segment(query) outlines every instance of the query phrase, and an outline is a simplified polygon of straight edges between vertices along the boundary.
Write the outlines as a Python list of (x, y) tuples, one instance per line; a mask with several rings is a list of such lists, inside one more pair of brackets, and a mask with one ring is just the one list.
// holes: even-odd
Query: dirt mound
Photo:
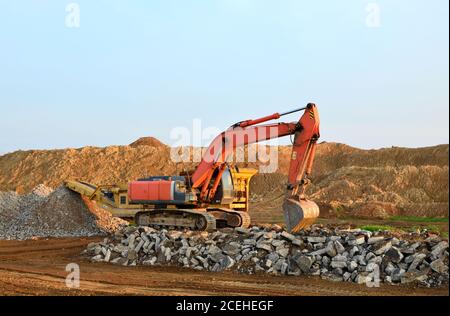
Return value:
[[(350, 166), (340, 168), (334, 171), (317, 176), (313, 176), (313, 183), (307, 190), (308, 197), (318, 203), (322, 211), (322, 215), (328, 214), (329, 217), (351, 215), (359, 217), (376, 218), (386, 218), (397, 215), (425, 216), (430, 217), (448, 217), (449, 204), (448, 197), (449, 188), (448, 183), (448, 167), (433, 166), (363, 167)], [(286, 184), (286, 176), (278, 174), (257, 175), (252, 184), (252, 201), (256, 203), (255, 208), (263, 208), (265, 204), (271, 207), (280, 209), (283, 201), (281, 197)], [(266, 184), (269, 189), (265, 191)]]
[(153, 137), (143, 137), (134, 142), (129, 145), (131, 147), (145, 146), (156, 147), (167, 147), (167, 145), (166, 145), (157, 139)]
[[(332, 217), (348, 215), (372, 218), (385, 218), (395, 215), (404, 215), (438, 217), (448, 217), (449, 207), (448, 195), (449, 191), (448, 145), (413, 149), (407, 148), (394, 148), (375, 150), (362, 150), (341, 144), (329, 143), (322, 143), (318, 147), (314, 170), (311, 176), (313, 183), (307, 190), (308, 197), (317, 202), (321, 208), (322, 215)], [(253, 179), (251, 187), (251, 196), (253, 203), (253, 217), (261, 222), (266, 221), (282, 221), (281, 212), (274, 212), (274, 209), (281, 209), (289, 165), (290, 148), (282, 146), (279, 150), (279, 173), (273, 174), (258, 175)]]
[[(353, 166), (341, 168), (330, 174), (323, 176), (321, 180), (316, 182), (311, 194), (311, 198), (324, 202), (339, 204), (347, 209), (353, 209), (361, 204), (372, 204), (378, 202), (386, 203), (386, 216), (401, 215), (398, 213), (407, 213), (411, 215), (424, 215), (442, 217), (448, 216), (448, 167), (430, 166), (371, 167), (357, 167)], [(424, 214), (420, 209), (430, 209)]]
[(43, 184), (52, 188), (60, 186), (66, 179), (81, 179), (100, 184), (109, 184), (128, 181), (128, 179), (135, 179), (154, 174), (171, 174), (176, 172), (176, 166), (170, 161), (170, 149), (163, 147), (139, 146), (135, 147), (125, 146), (111, 146), (105, 148), (87, 147), (76, 149), (41, 151), (21, 151), (0, 157), (0, 191), (14, 191), (20, 193), (29, 193), (36, 185)]
[(113, 218), (108, 212), (99, 210), (93, 213), (87, 208), (77, 194), (70, 191), (64, 187), (59, 188), (54, 191), (42, 185), (34, 189), (32, 193), (25, 195), (18, 195), (15, 193), (0, 193), (0, 239), (27, 239), (35, 237), (61, 237), (92, 236), (103, 235), (107, 233), (111, 233), (127, 223), (117, 218)]
[[(313, 183), (308, 190), (309, 196), (320, 204), (323, 213), (333, 216), (348, 212), (363, 216), (370, 216), (374, 213), (381, 217), (399, 214), (426, 216), (448, 216), (448, 172), (449, 145), (442, 145), (417, 149), (395, 147), (377, 150), (364, 150), (337, 143), (322, 143), (318, 145), (316, 162), (312, 176)], [(14, 191), (20, 194), (29, 193), (39, 184), (54, 188), (60, 186), (63, 181), (69, 179), (78, 179), (98, 184), (122, 183), (151, 175), (173, 175), (185, 169), (189, 170), (195, 168), (195, 163), (188, 163), (183, 166), (178, 165), (171, 161), (170, 148), (152, 137), (139, 139), (129, 146), (112, 146), (104, 148), (89, 147), (73, 149), (41, 151), (37, 150), (15, 152), (0, 157), (0, 191)], [(259, 175), (252, 182), (251, 193), (256, 219), (259, 212), (268, 207), (280, 208), (283, 199), (291, 152), (290, 146), (280, 146), (278, 150), (278, 173)], [(253, 162), (237, 165), (256, 168), (262, 163)], [(275, 150), (267, 146), (266, 149)]]

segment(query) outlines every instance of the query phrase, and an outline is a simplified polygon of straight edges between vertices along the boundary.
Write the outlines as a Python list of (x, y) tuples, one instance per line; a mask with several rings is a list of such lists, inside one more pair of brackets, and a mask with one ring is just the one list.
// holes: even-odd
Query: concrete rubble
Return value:
[(118, 218), (114, 218), (109, 212), (100, 209), (92, 211), (85, 206), (78, 194), (72, 192), (62, 186), (54, 190), (43, 185), (39, 185), (31, 193), (24, 195), (19, 195), (13, 192), (0, 192), (0, 240), (24, 240), (36, 238), (59, 237), (104, 236), (116, 231), (128, 223)]
[(263, 273), (294, 276), (307, 275), (319, 276), (330, 281), (352, 282), (372, 285), (382, 282), (391, 284), (417, 282), (428, 287), (435, 287), (448, 284), (448, 242), (437, 236), (425, 234), (405, 234), (405, 236), (394, 236), (387, 232), (372, 233), (368, 231), (332, 228), (315, 225), (310, 229), (295, 235), (283, 231), (276, 225), (272, 227), (253, 227), (249, 229), (223, 230), (211, 233), (203, 232), (157, 230), (147, 227), (128, 227), (118, 231), (113, 236), (106, 238), (103, 242), (90, 244), (85, 252), (93, 262), (107, 262), (118, 265), (129, 266), (142, 265), (146, 266), (165, 265), (178, 266), (203, 271), (219, 272), (229, 270), (247, 274)]

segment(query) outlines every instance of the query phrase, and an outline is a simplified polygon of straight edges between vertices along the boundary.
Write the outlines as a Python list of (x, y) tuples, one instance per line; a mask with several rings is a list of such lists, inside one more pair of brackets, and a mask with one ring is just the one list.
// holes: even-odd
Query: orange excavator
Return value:
[[(101, 208), (107, 210), (116, 216), (124, 218), (134, 218), (136, 225), (211, 231), (223, 227), (238, 227), (249, 228), (251, 221), (249, 214), (249, 182), (255, 171), (230, 166), (228, 162), (236, 149), (251, 144), (286, 136), (294, 135), (293, 146), (285, 200), (283, 206), (286, 228), (291, 232), (297, 232), (313, 224), (319, 215), (319, 207), (305, 197), (305, 190), (310, 181), (309, 177), (313, 167), (316, 145), (320, 135), (320, 119), (316, 104), (310, 103), (306, 107), (283, 113), (277, 113), (257, 119), (238, 122), (216, 137), (205, 152), (200, 163), (194, 172), (182, 174), (178, 176), (154, 176), (134, 181), (124, 185), (108, 185), (98, 186), (82, 181), (67, 181), (65, 186), (74, 191), (80, 193), (88, 208)], [(300, 111), (305, 111), (298, 122), (262, 124)]]

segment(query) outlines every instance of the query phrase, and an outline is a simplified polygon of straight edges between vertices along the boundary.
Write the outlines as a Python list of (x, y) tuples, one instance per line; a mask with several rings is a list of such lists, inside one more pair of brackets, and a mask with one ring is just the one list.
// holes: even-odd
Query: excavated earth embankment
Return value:
[[(312, 176), (313, 183), (307, 191), (310, 198), (320, 204), (323, 214), (330, 216), (336, 216), (343, 212), (359, 217), (370, 217), (384, 218), (394, 215), (404, 215), (438, 217), (448, 217), (449, 195), (448, 169), (449, 145), (444, 145), (422, 148), (390, 148), (375, 150), (364, 150), (337, 143), (323, 143), (318, 146), (316, 162)], [(124, 182), (151, 175), (172, 175), (182, 171), (195, 168), (196, 163), (177, 164), (171, 161), (171, 149), (152, 137), (140, 139), (129, 146), (111, 146), (104, 148), (86, 147), (78, 149), (20, 151), (0, 156), (0, 191), (13, 191), (20, 194), (29, 193), (40, 184), (56, 189), (66, 179), (80, 179), (98, 184), (108, 184)], [(252, 181), (251, 192), (252, 201), (255, 206), (252, 211), (257, 218), (258, 209), (265, 205), (280, 206), (283, 200), (279, 198), (284, 192), (291, 150), (288, 146), (280, 146), (278, 150), (272, 147), (260, 147), (276, 153), (278, 167), (274, 173), (257, 175)], [(238, 165), (258, 169), (262, 164), (257, 161)]]

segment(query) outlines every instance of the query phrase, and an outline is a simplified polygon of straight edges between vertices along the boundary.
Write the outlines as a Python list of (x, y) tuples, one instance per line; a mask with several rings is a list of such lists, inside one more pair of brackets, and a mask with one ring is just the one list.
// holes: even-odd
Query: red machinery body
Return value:
[(174, 191), (175, 181), (169, 181), (162, 180), (158, 181), (136, 181), (129, 183), (128, 193), (130, 201), (135, 203), (140, 202), (153, 202), (158, 201), (167, 202), (174, 201)]

